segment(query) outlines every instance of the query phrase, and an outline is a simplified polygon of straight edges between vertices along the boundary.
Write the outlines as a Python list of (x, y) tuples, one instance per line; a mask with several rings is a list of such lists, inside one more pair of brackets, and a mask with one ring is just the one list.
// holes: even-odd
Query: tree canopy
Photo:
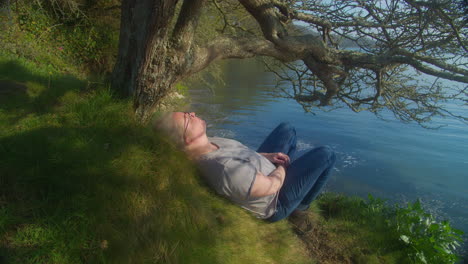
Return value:
[[(467, 18), (466, 1), (364, 0), (335, 1), (249, 0), (186, 0), (177, 5), (179, 1), (147, 0), (143, 1), (123, 0), (119, 58), (114, 73), (114, 86), (135, 95), (135, 106), (138, 118), (145, 120), (161, 98), (169, 92), (174, 83), (202, 70), (217, 60), (233, 58), (267, 57), (285, 64), (283, 68), (273, 67), (269, 59), (267, 65), (279, 77), (278, 94), (296, 99), (307, 111), (314, 107), (345, 105), (356, 111), (368, 110), (378, 114), (385, 109), (391, 110), (401, 121), (414, 121), (424, 125), (435, 116), (452, 116), (466, 122), (468, 118), (451, 112), (444, 105), (449, 100), (467, 104), (468, 71), (467, 66)], [(196, 31), (200, 21), (218, 26), (215, 35), (204, 41), (196, 38)], [(147, 31), (130, 31), (143, 17)], [(128, 56), (129, 49), (142, 48), (142, 55)], [(461, 83), (455, 86), (442, 79)], [(199, 19), (207, 15), (210, 19)], [(164, 76), (159, 74), (163, 68)], [(215, 12), (206, 12), (210, 8)]]

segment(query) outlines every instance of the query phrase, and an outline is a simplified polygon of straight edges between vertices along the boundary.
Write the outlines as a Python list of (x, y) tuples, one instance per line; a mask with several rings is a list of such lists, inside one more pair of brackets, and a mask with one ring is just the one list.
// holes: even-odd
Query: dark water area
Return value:
[[(317, 146), (327, 145), (333, 148), (337, 155), (337, 164), (326, 190), (365, 197), (369, 194), (386, 199), (390, 202), (406, 203), (421, 199), (423, 206), (439, 220), (449, 219), (455, 227), (468, 234), (468, 125), (454, 119), (435, 119), (432, 124), (445, 126), (436, 130), (425, 129), (416, 124), (405, 124), (395, 119), (391, 113), (384, 113), (385, 121), (368, 112), (355, 113), (345, 108), (325, 112), (318, 110), (313, 114), (304, 112), (303, 108), (295, 101), (273, 96), (270, 91), (274, 85), (274, 76), (263, 72), (259, 67), (249, 67), (242, 63), (234, 63), (226, 68), (226, 84), (213, 90), (201, 87), (192, 87), (189, 91), (192, 102), (191, 109), (208, 122), (208, 135), (235, 139), (252, 148), (257, 148), (270, 131), (282, 121), (290, 122), (297, 130), (299, 155)], [(468, 106), (453, 105), (447, 106), (456, 113), (464, 116), (468, 116)]]

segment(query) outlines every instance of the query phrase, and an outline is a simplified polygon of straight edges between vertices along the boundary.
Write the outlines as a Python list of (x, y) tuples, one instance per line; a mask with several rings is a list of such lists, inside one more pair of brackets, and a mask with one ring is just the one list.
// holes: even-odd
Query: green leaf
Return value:
[(439, 225), (437, 223), (433, 223), (429, 226), (429, 230), (432, 232), (433, 232), (439, 229)]
[(407, 244), (411, 243), (410, 242), (410, 241), (409, 237), (405, 235), (401, 235), (400, 238), (401, 240)]
[(419, 252), (417, 253), (416, 254), (417, 258), (423, 263), (427, 264), (427, 261), (424, 254), (425, 253)]

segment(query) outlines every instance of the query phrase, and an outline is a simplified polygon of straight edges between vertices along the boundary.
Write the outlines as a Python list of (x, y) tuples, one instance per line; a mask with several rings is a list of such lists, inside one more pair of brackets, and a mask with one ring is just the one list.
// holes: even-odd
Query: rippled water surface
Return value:
[[(316, 115), (304, 112), (301, 106), (292, 100), (273, 97), (268, 91), (273, 84), (273, 76), (237, 67), (228, 68), (229, 72), (225, 87), (221, 87), (213, 90), (197, 87), (189, 90), (192, 101), (191, 109), (208, 121), (208, 135), (234, 138), (253, 148), (257, 148), (272, 129), (282, 121), (288, 121), (297, 128), (299, 155), (315, 146), (328, 145), (334, 149), (338, 158), (336, 168), (327, 187), (328, 190), (366, 197), (368, 193), (397, 202), (413, 201), (420, 197), (425, 207), (440, 219), (449, 218), (456, 227), (468, 232), (468, 125), (454, 119), (443, 119), (435, 120), (434, 124), (446, 125), (438, 130), (427, 130), (415, 124), (404, 124), (394, 119), (391, 114), (385, 115), (390, 120), (384, 121), (369, 113), (354, 113), (347, 109), (339, 109), (329, 112), (316, 111)], [(451, 106), (452, 110), (464, 116), (468, 116), (468, 107)]]

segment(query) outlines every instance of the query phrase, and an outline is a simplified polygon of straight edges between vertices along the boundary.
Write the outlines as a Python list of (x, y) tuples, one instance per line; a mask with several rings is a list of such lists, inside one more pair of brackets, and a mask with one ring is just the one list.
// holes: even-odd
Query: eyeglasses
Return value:
[(184, 112), (184, 129), (183, 138), (186, 143), (187, 139), (186, 141), (186, 135), (187, 131), (190, 121), (194, 116), (195, 118), (195, 114), (192, 112)]

